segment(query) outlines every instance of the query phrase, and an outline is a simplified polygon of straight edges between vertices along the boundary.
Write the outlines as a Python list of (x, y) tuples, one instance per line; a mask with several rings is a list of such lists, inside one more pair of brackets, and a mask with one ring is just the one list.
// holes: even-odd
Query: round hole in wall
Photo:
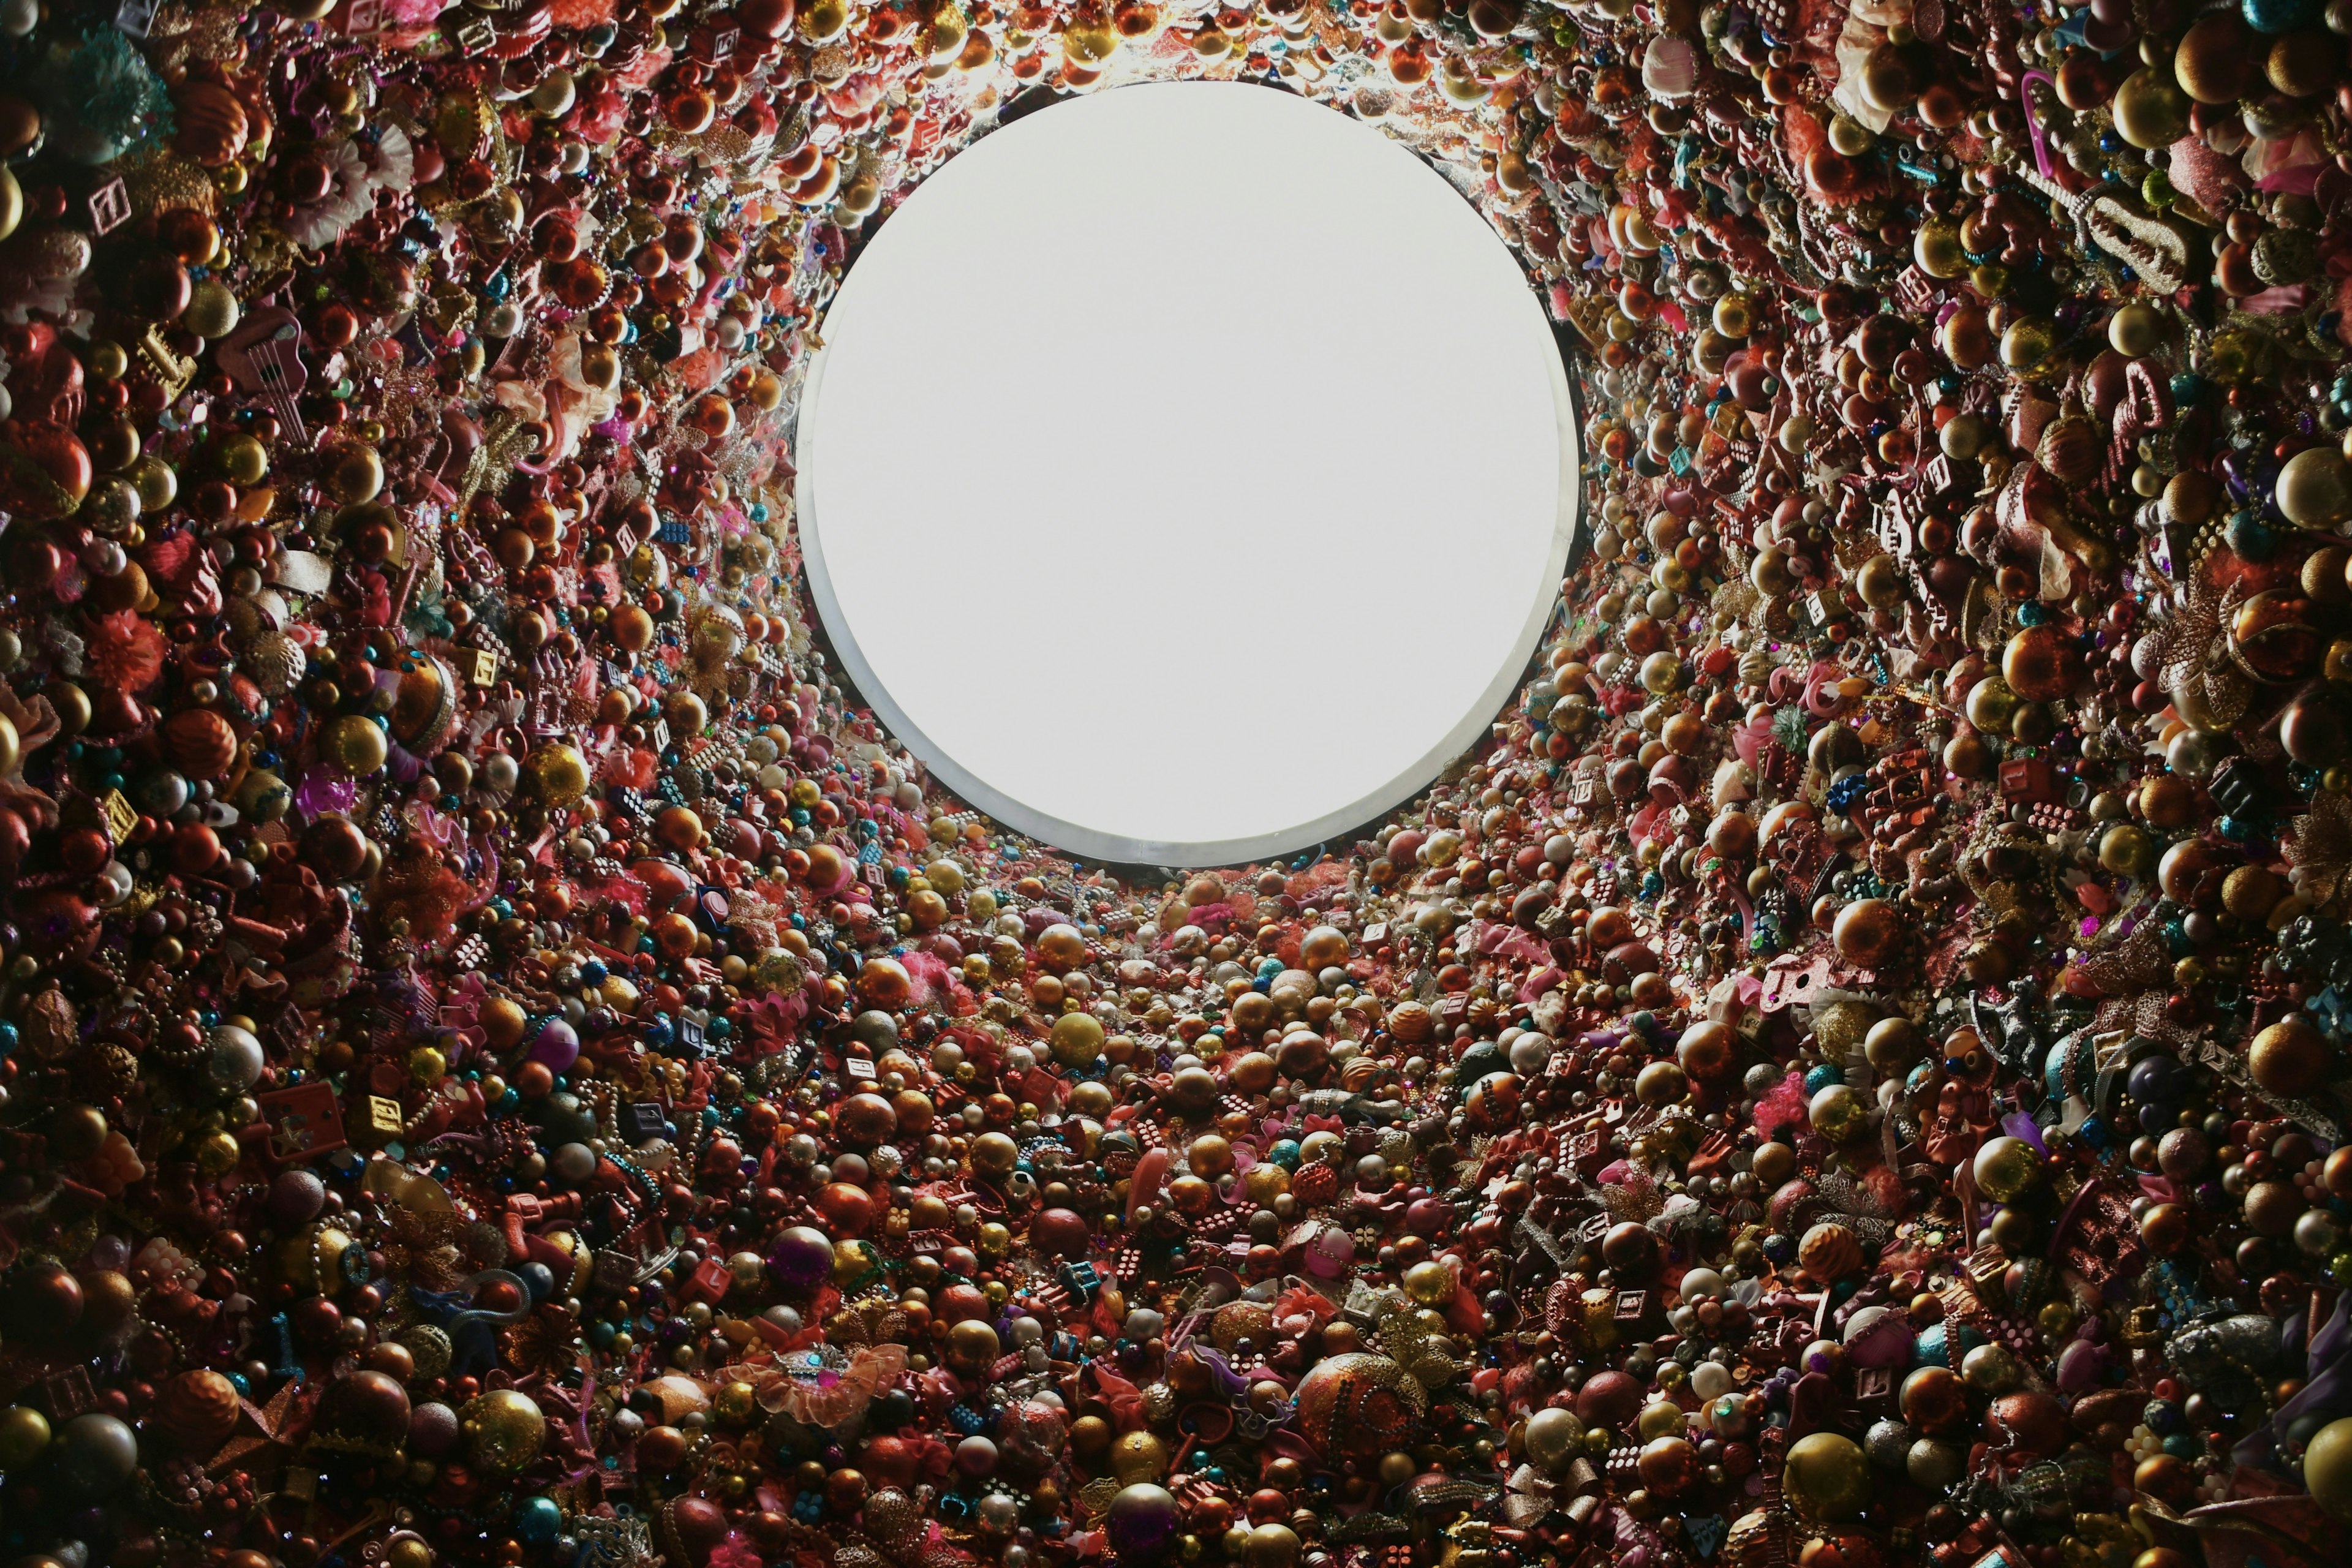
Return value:
[(873, 234), (825, 312), (798, 417), (796, 509), (814, 602), (847, 675), (886, 725), (953, 790), (1003, 823), (1083, 857), (1172, 866), (1236, 863), (1303, 849), (1381, 816), (1423, 787), (1491, 725), (1545, 628), (1577, 524), (1579, 447), (1568, 380), (1540, 300), (1502, 240), (1444, 178), (1371, 126), (1282, 91), (1234, 83), (1133, 86), (1058, 104), (1005, 125), (942, 165)]

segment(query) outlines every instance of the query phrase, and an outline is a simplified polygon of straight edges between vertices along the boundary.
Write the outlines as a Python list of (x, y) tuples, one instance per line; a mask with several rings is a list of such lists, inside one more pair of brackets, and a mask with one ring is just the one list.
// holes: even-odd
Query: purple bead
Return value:
[(768, 1254), (768, 1265), (780, 1282), (790, 1289), (805, 1292), (818, 1289), (830, 1278), (834, 1260), (833, 1242), (821, 1232), (807, 1226), (793, 1226), (778, 1233)]
[(542, 1025), (532, 1043), (530, 1058), (549, 1068), (552, 1072), (562, 1073), (577, 1060), (580, 1051), (579, 1035), (566, 1020), (551, 1017)]
[(460, 1435), (460, 1424), (455, 1411), (446, 1404), (432, 1402), (415, 1406), (411, 1413), (409, 1426), (409, 1447), (426, 1458), (436, 1458), (455, 1447)]
[(2172, 1057), (2158, 1055), (2146, 1058), (2133, 1066), (2128, 1076), (2128, 1088), (2134, 1098), (2148, 1104), (2170, 1104), (2178, 1100), (2183, 1070), (2179, 1061)]
[(320, 1177), (308, 1168), (295, 1167), (280, 1172), (273, 1181), (268, 1201), (272, 1216), (288, 1225), (302, 1225), (316, 1217), (325, 1205), (326, 1189)]
[(1175, 1541), (1180, 1515), (1175, 1499), (1164, 1488), (1142, 1482), (1124, 1488), (1113, 1498), (1107, 1515), (1108, 1532), (1113, 1548), (1122, 1562), (1149, 1560), (1159, 1555)]

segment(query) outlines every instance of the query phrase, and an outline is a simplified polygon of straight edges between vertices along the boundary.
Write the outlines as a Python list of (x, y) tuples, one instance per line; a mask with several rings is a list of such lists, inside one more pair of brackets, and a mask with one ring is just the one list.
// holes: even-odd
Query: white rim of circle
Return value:
[[(1334, 115), (1381, 143), (1404, 168), (1403, 175), (1439, 186), (1524, 284), (1528, 331), (1540, 333), (1545, 343), (1559, 441), (1556, 507), (1546, 569), (1535, 581), (1517, 634), (1475, 702), (1428, 748), (1377, 785), (1301, 823), (1251, 834), (1201, 840), (1160, 839), (1099, 829), (1033, 807), (976, 773), (934, 740), (878, 677), (845, 611), (827, 563), (814, 460), (827, 365), (835, 352), (832, 317), (856, 285), (860, 267), (855, 261), (827, 306), (818, 350), (804, 374), (794, 437), (796, 525), (812, 597), (843, 670), (887, 731), (962, 802), (1021, 834), (1084, 859), (1116, 864), (1188, 868), (1234, 866), (1291, 855), (1327, 844), (1334, 836), (1374, 823), (1423, 791), (1489, 731), (1517, 687), (1559, 601), (1560, 584), (1580, 521), (1580, 430), (1562, 350), (1535, 288), (1517, 258), (1449, 181), (1403, 145), (1334, 109), (1298, 95), (1253, 83), (1178, 81), (1135, 84), (1066, 100), (1017, 119), (974, 142), (940, 166), (909, 199), (958, 165), (1074, 110), (1137, 93), (1244, 91), (1288, 100), (1311, 112)], [(871, 243), (887, 242), (887, 227)]]

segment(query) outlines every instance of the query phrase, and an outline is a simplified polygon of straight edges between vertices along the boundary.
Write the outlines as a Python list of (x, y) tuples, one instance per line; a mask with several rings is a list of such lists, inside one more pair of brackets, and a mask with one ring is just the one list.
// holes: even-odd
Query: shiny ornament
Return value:
[(155, 1429), (181, 1452), (207, 1458), (225, 1442), (235, 1426), (240, 1407), (237, 1391), (226, 1376), (207, 1369), (194, 1369), (176, 1375), (159, 1394), (154, 1415)]
[(47, 1449), (53, 1436), (49, 1421), (39, 1410), (19, 1404), (0, 1413), (0, 1473), (21, 1470), (41, 1456)]
[(2259, 1087), (2267, 1093), (2296, 1097), (2309, 1093), (2329, 1077), (2333, 1055), (2318, 1029), (2301, 1015), (2291, 1015), (2258, 1031), (2246, 1050), (2246, 1067)]
[(1871, 1489), (1868, 1463), (1860, 1447), (1846, 1437), (1830, 1432), (1817, 1432), (1797, 1440), (1787, 1451), (1782, 1478), (1783, 1490), (1792, 1506), (1807, 1517), (1823, 1520), (1852, 1519), (1860, 1513), (1869, 1501)]
[(419, 656), (408, 659), (399, 677), (390, 724), (391, 734), (406, 751), (418, 755), (430, 755), (446, 743), (460, 713), (457, 678), (445, 663), (430, 656)]
[(2021, 1140), (2007, 1136), (1990, 1139), (1977, 1151), (1970, 1170), (1979, 1192), (1997, 1202), (2007, 1203), (2021, 1196), (2039, 1181), (2041, 1173), (2041, 1160), (2032, 1148)]
[(1112, 1548), (1124, 1559), (1145, 1561), (1160, 1554), (1174, 1542), (1180, 1518), (1175, 1498), (1164, 1488), (1149, 1482), (1124, 1485), (1111, 1500), (1105, 1519)]
[[(356, 1453), (386, 1458), (397, 1456), (409, 1436), (412, 1410), (408, 1394), (397, 1380), (383, 1373), (360, 1368), (333, 1380), (322, 1396), (313, 1426), (313, 1444), (327, 1451)], [(497, 1426), (503, 1413), (468, 1406), (468, 1419), (478, 1417)]]
[(532, 794), (551, 807), (568, 806), (585, 795), (590, 776), (586, 760), (576, 746), (562, 742), (551, 742), (532, 751), (522, 769)]
[(547, 1420), (538, 1405), (526, 1394), (509, 1389), (488, 1393), (468, 1403), (460, 1415), (468, 1455), (475, 1463), (496, 1474), (514, 1474), (538, 1456), (545, 1440)]
[(1801, 1240), (1798, 1252), (1798, 1262), (1817, 1279), (1832, 1280), (1854, 1272), (1862, 1266), (1864, 1256), (1860, 1242), (1847, 1227), (1832, 1223), (1822, 1223), (1809, 1229)]
[(2068, 693), (2084, 674), (2084, 662), (2077, 646), (2048, 624), (2022, 630), (2011, 638), (2002, 656), (2002, 677), (2011, 689), (2026, 701), (2046, 702), (2058, 700)]
[(1528, 1460), (1549, 1474), (1559, 1475), (1580, 1452), (1585, 1428), (1572, 1412), (1556, 1408), (1545, 1408), (1528, 1416), (1523, 1436)]
[(1844, 1084), (1833, 1084), (1817, 1091), (1807, 1107), (1808, 1120), (1814, 1131), (1832, 1143), (1848, 1143), (1861, 1135), (1867, 1128), (1867, 1109), (1858, 1095)]
[(2231, 657), (2247, 675), (2266, 684), (2286, 684), (2315, 673), (2326, 644), (2313, 603), (2296, 589), (2267, 589), (2242, 601), (2231, 614), (2227, 633)]
[(2279, 469), (2274, 494), (2279, 511), (2295, 527), (2315, 531), (2330, 531), (2352, 512), (2352, 464), (2336, 446), (2323, 443), (2296, 453)]
[(53, 1450), (57, 1475), (71, 1493), (87, 1500), (111, 1495), (130, 1479), (138, 1464), (137, 1436), (127, 1424), (110, 1415), (93, 1412), (72, 1416), (58, 1432)]
[(1903, 940), (1902, 921), (1891, 905), (1880, 900), (1862, 899), (1845, 906), (1836, 914), (1832, 934), (1840, 958), (1860, 969), (1876, 969), (1887, 962), (1898, 949)]
[(348, 714), (331, 724), (320, 742), (320, 752), (343, 773), (357, 777), (367, 777), (382, 771), (389, 755), (389, 742), (383, 727), (372, 719)]
[(177, 768), (194, 779), (218, 779), (227, 773), (236, 754), (237, 742), (235, 729), (222, 713), (202, 709), (188, 709), (175, 714), (163, 725), (163, 744)]
[(1326, 1357), (1308, 1369), (1293, 1395), (1301, 1434), (1322, 1453), (1375, 1458), (1409, 1436), (1417, 1427), (1426, 1405), (1422, 1386), (1392, 1361), (1381, 1356), (1358, 1352)]
[(2303, 1479), (2313, 1500), (2330, 1516), (2339, 1520), (2352, 1521), (2352, 1417), (2328, 1422), (2308, 1439), (2304, 1454)]
[(2118, 89), (2112, 106), (2116, 131), (2133, 146), (2144, 148), (2168, 147), (2187, 131), (2189, 122), (2189, 99), (2168, 72), (2147, 67), (2132, 74)]

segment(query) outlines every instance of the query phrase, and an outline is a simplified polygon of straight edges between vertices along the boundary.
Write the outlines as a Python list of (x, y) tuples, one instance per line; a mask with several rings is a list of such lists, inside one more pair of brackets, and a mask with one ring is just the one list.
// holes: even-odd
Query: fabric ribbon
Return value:
[(2339, 1411), (2352, 1405), (2352, 1291), (2339, 1292), (2332, 1314), (2312, 1338), (2306, 1352), (2307, 1381), (2302, 1389), (2280, 1407), (2270, 1423), (2255, 1430), (2232, 1450), (2236, 1465), (2263, 1468), (2275, 1464), (2277, 1447), (2294, 1423), (2305, 1414)]
[(1097, 1395), (1110, 1407), (1117, 1426), (1121, 1432), (1138, 1430), (1144, 1425), (1143, 1400), (1140, 1391), (1133, 1383), (1108, 1369), (1102, 1361), (1088, 1363), (1087, 1369), (1094, 1380)]

